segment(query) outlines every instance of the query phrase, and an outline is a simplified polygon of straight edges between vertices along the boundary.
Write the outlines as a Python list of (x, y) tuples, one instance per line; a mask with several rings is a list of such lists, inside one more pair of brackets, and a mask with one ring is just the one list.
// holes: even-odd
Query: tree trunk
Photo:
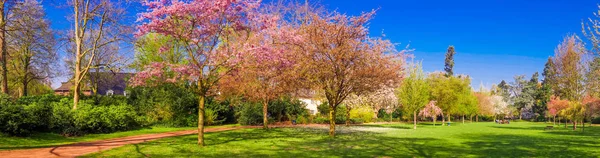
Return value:
[(22, 92), (22, 96), (28, 96), (28, 81), (27, 76), (26, 74), (22, 83), (23, 84), (22, 87), (23, 85)]
[(329, 133), (330, 137), (335, 137), (335, 120), (336, 108), (332, 105), (329, 106), (330, 111), (329, 122), (330, 122), (330, 126)]
[(6, 31), (6, 25), (5, 6), (6, 0), (2, 0), (0, 6), (0, 52), (0, 57), (1, 81), (1, 88), (2, 93), (6, 94), (10, 93), (8, 92), (7, 63), (8, 54), (7, 52)]
[[(199, 100), (198, 119), (198, 142), (197, 142), (199, 146), (204, 146), (204, 123), (205, 105), (205, 95), (204, 93), (199, 96)], [(199, 83), (200, 85), (200, 82)]]
[(346, 127), (348, 127), (350, 123), (350, 111), (351, 109), (347, 106), (346, 114), (346, 118), (345, 123)]
[[(582, 124), (581, 122), (582, 126), (582, 132), (586, 131), (585, 130), (585, 123), (582, 119)], [(584, 118), (584, 120), (585, 120), (585, 119)]]
[(379, 110), (374, 110), (374, 115), (372, 119), (375, 121), (373, 122), (378, 122), (378, 118)]
[(577, 121), (572, 121), (573, 125), (573, 130), (575, 131), (577, 127)]
[(437, 125), (436, 124), (437, 116), (433, 116), (433, 126)]
[(393, 113), (394, 112), (390, 113), (390, 122), (393, 122)]
[(268, 115), (267, 117), (268, 113), (268, 101), (266, 100), (264, 101), (263, 102), (263, 127), (264, 129), (268, 129)]
[(553, 116), (553, 124), (556, 125), (556, 116)]
[(414, 119), (414, 123), (413, 121), (414, 124), (413, 129), (417, 129), (417, 124), (416, 126), (417, 119), (416, 115), (417, 116), (416, 111), (415, 110), (413, 113)]
[(476, 122), (478, 122), (478, 115), (476, 115)]
[(465, 122), (464, 120), (466, 119), (464, 119), (465, 117), (463, 114), (462, 116), (462, 124), (466, 123)]
[(445, 122), (445, 118), (443, 114), (441, 115), (442, 117), (442, 126), (444, 126)]
[(564, 125), (566, 129), (567, 127), (567, 119), (565, 117), (565, 125)]
[[(80, 92), (81, 86), (79, 82), (74, 81), (74, 86), (73, 97), (74, 95), (73, 104), (73, 110), (76, 110), (77, 108), (77, 107), (79, 100), (80, 96)], [(79, 77), (79, 73), (76, 72), (78, 72), (77, 70), (79, 69), (76, 69), (75, 79)]]
[(448, 118), (447, 116), (448, 120), (449, 124), (451, 122), (451, 118), (450, 114), (447, 114)]

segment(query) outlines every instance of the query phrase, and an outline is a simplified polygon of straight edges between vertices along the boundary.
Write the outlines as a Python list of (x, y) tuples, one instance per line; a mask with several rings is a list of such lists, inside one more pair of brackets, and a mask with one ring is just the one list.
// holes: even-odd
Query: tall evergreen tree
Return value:
[(506, 102), (508, 102), (508, 100), (510, 97), (510, 92), (509, 94), (510, 89), (510, 85), (508, 85), (508, 83), (506, 81), (502, 80), (498, 85), (498, 92), (494, 93), (497, 95), (502, 96), (503, 100)]
[(445, 75), (448, 77), (451, 76), (453, 76), (454, 72), (453, 71), (454, 64), (454, 60), (453, 58), (455, 53), (454, 46), (449, 46), (446, 54), (445, 61), (445, 67), (444, 69), (446, 73)]
[(545, 65), (545, 67), (542, 74), (544, 78), (542, 82), (542, 85), (549, 87), (553, 94), (557, 95), (555, 94), (561, 89), (558, 89), (557, 82), (557, 78), (556, 74), (555, 65), (551, 57), (549, 57)]

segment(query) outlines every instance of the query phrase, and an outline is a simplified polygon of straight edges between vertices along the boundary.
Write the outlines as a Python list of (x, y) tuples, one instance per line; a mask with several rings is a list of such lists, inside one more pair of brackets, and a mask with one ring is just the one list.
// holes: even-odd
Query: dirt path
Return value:
[[(59, 157), (74, 157), (96, 152), (98, 152), (115, 148), (130, 144), (135, 144), (158, 139), (163, 138), (177, 136), (188, 135), (197, 133), (197, 130), (189, 130), (185, 131), (169, 132), (166, 133), (150, 134), (117, 138), (105, 140), (78, 143), (45, 148), (27, 149), (8, 150), (0, 151), (0, 157), (15, 158), (35, 157), (36, 158)], [(215, 132), (248, 128), (260, 128), (263, 126), (241, 126), (239, 127), (206, 128), (204, 132)], [(293, 126), (280, 126), (269, 126), (272, 127), (291, 127)], [(318, 125), (305, 125), (308, 126), (320, 126)], [(299, 125), (294, 127), (305, 127)]]

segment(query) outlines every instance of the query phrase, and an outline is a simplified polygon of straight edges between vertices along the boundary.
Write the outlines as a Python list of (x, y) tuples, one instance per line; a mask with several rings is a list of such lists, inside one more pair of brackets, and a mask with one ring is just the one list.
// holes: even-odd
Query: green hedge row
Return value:
[(2, 96), (4, 101), (0, 103), (0, 132), (10, 135), (19, 136), (27, 136), (34, 132), (53, 132), (69, 136), (86, 134), (87, 133), (106, 133), (133, 129), (138, 128), (144, 125), (144, 117), (137, 114), (134, 108), (124, 103), (101, 105), (93, 104), (94, 100), (83, 100), (79, 103), (77, 111), (72, 109), (73, 101), (69, 98), (51, 95), (43, 95), (45, 96), (24, 97), (14, 102), (9, 101), (6, 96)]

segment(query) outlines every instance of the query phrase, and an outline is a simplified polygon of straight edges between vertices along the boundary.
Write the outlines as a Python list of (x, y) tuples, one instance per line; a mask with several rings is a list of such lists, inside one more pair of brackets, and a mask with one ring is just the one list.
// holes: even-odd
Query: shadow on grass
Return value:
[[(334, 139), (327, 136), (327, 129), (297, 128), (299, 129), (274, 129), (266, 131), (260, 130), (247, 130), (215, 133), (209, 134), (210, 139), (207, 140), (208, 147), (198, 148), (193, 148), (193, 145), (196, 141), (195, 137), (189, 136), (170, 139), (165, 139), (153, 142), (143, 143), (130, 150), (136, 150), (139, 154), (135, 157), (143, 157), (147, 156), (156, 157), (329, 157), (333, 156), (340, 157), (379, 157), (383, 156), (394, 157), (438, 157), (465, 156), (468, 150), (450, 145), (444, 140), (432, 138), (407, 138), (389, 137), (379, 133), (362, 131), (347, 132), (341, 131)], [(169, 152), (157, 151), (146, 147), (162, 148)]]
[(528, 136), (509, 134), (492, 135), (489, 134), (485, 135), (474, 135), (464, 136), (465, 139), (476, 140), (463, 143), (464, 144), (470, 146), (470, 151), (475, 155), (482, 157), (562, 157), (566, 156), (571, 157), (595, 157), (600, 156), (597, 152), (591, 152), (600, 147), (597, 141), (559, 137)]
[[(206, 142), (208, 146), (200, 148), (196, 146), (197, 136), (174, 137), (145, 143), (111, 152), (106, 155), (93, 155), (100, 157), (113, 154), (117, 156), (152, 157), (295, 157), (566, 157), (596, 157), (600, 156), (597, 150), (600, 146), (597, 140), (586, 137), (561, 137), (551, 136), (548, 134), (562, 134), (569, 131), (559, 131), (541, 132), (537, 135), (508, 134), (504, 133), (500, 134), (487, 133), (481, 134), (457, 135), (461, 142), (449, 141), (450, 139), (422, 137), (394, 137), (387, 133), (367, 131), (358, 131), (352, 128), (345, 129), (341, 128), (335, 138), (327, 137), (328, 129), (324, 128), (279, 128), (270, 130), (252, 129), (212, 133), (207, 134)], [(359, 126), (364, 128), (373, 127), (374, 131), (382, 128), (394, 128), (387, 125), (372, 124)], [(589, 131), (591, 137), (593, 132), (597, 133), (598, 128)], [(514, 127), (505, 129), (522, 129)], [(128, 153), (138, 152), (134, 155)], [(395, 127), (403, 127), (401, 124)], [(533, 127), (532, 131), (539, 127)], [(503, 128), (508, 126), (499, 126)], [(530, 128), (521, 128), (527, 130)]]
[(412, 129), (412, 128), (405, 125), (395, 124), (362, 124), (360, 125), (356, 125), (354, 126), (361, 127), (373, 127), (388, 128), (405, 129)]

